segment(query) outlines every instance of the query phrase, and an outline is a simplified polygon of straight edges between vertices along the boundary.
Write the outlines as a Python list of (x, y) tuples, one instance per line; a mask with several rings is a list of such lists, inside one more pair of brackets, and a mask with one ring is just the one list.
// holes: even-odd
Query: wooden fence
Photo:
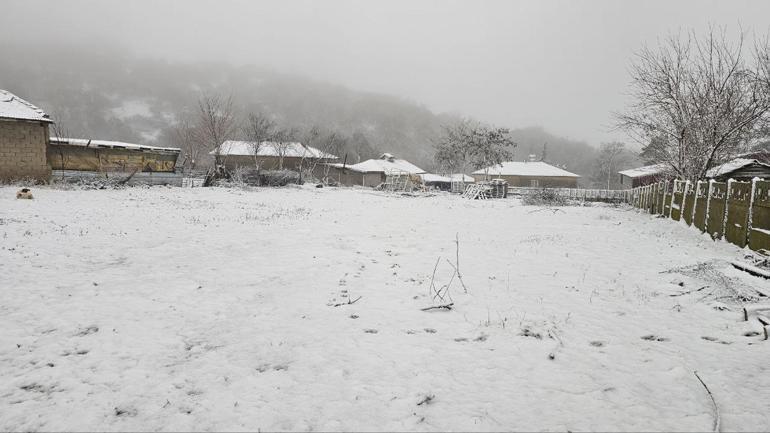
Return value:
[(650, 213), (665, 216), (677, 221), (681, 221), (711, 235), (712, 239), (723, 239), (742, 248), (746, 246), (756, 251), (770, 251), (770, 180), (755, 179), (750, 182), (741, 182), (730, 179), (726, 182), (706, 181), (691, 182), (678, 180), (661, 182), (633, 189), (629, 197), (629, 203)]
[(527, 187), (508, 187), (508, 195), (525, 195), (537, 193), (545, 189), (552, 191), (561, 196), (572, 199), (587, 201), (624, 202), (631, 202), (632, 190), (585, 189), (575, 188), (549, 188)]

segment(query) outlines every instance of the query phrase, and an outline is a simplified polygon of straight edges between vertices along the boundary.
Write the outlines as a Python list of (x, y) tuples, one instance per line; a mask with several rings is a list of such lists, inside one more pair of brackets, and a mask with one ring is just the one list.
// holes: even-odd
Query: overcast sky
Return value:
[[(622, 135), (609, 131), (612, 111), (622, 109), (628, 82), (627, 66), (634, 51), (668, 33), (691, 28), (702, 29), (710, 23), (727, 26), (736, 33), (740, 25), (750, 36), (767, 34), (770, 24), (770, 0), (742, 1), (619, 1), (549, 1), (351, 0), (347, 1), (107, 0), (2, 0), (0, 7), (0, 40), (6, 43), (24, 39), (82, 44), (103, 41), (119, 44), (139, 55), (186, 61), (194, 59), (256, 64), (358, 89), (398, 95), (423, 104), (434, 111), (452, 111), (510, 127), (540, 125), (558, 134), (596, 144)], [(12, 60), (0, 56), (0, 62)]]

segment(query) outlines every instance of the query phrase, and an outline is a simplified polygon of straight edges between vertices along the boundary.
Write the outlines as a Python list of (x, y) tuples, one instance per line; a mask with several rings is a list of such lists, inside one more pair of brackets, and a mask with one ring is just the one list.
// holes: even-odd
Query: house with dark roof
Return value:
[(32, 179), (46, 183), (50, 179), (51, 169), (47, 161), (46, 150), (49, 140), (49, 125), (53, 123), (47, 114), (37, 107), (25, 100), (7, 91), (0, 89), (0, 180), (5, 181), (20, 179)]
[(754, 178), (770, 179), (770, 164), (758, 161), (757, 159), (745, 158), (736, 158), (720, 165), (713, 167), (706, 172), (706, 177), (718, 181), (725, 181), (728, 179), (733, 179), (737, 181), (750, 181)]

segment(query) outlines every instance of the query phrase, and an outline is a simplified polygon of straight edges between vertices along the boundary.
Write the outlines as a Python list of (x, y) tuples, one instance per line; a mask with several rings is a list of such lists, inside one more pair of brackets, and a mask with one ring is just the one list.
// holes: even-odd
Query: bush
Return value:
[(555, 190), (549, 189), (541, 189), (543, 190), (534, 191), (522, 196), (521, 200), (524, 205), (543, 206), (564, 206), (569, 204), (567, 198), (558, 194)]

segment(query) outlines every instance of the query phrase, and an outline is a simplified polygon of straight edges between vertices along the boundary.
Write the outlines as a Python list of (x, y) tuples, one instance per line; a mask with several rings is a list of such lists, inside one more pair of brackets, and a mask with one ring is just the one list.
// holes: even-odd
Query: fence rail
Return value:
[(750, 182), (741, 182), (730, 179), (726, 182), (704, 181), (691, 182), (678, 180), (661, 182), (633, 189), (628, 200), (630, 204), (647, 212), (664, 216), (687, 224), (707, 233), (714, 239), (723, 239), (742, 248), (746, 246), (755, 251), (770, 251), (770, 180), (755, 179)]
[[(632, 195), (632, 190), (583, 189), (575, 188), (547, 188), (548, 191), (552, 191), (559, 195), (567, 198), (588, 201), (607, 201), (630, 202)], [(532, 187), (508, 187), (508, 194), (519, 196), (538, 193), (544, 190), (544, 188)]]

